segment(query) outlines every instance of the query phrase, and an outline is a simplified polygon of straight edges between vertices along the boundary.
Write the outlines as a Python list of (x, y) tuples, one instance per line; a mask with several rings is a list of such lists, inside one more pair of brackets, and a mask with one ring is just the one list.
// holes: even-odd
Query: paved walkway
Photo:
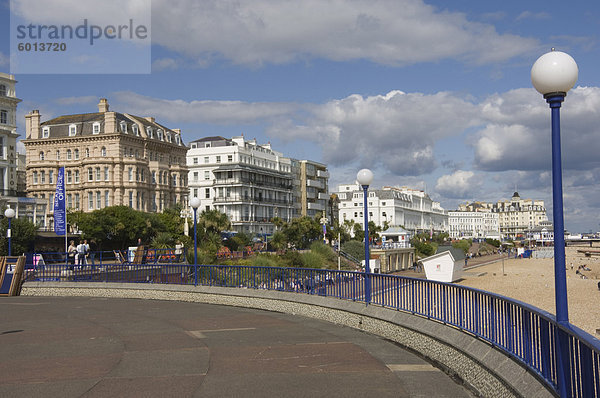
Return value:
[(257, 310), (203, 304), (165, 301), (64, 297), (0, 297), (0, 397), (314, 397), (471, 397), (468, 392), (444, 373), (415, 355), (386, 340), (352, 329), (306, 318)]

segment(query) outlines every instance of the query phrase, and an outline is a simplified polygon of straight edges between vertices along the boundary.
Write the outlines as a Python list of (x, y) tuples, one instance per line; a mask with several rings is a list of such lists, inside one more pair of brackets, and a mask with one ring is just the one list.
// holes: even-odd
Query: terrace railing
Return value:
[[(569, 397), (600, 397), (600, 342), (585, 332), (571, 325), (562, 325), (556, 322), (554, 315), (518, 301), (495, 294), (458, 285), (393, 275), (370, 274), (371, 304), (409, 313), (449, 325), (492, 344), (520, 362), (535, 373), (557, 393), (561, 384)], [(183, 263), (151, 264), (103, 263), (67, 269), (64, 262), (27, 265), (26, 280), (49, 281), (96, 281), (166, 283), (275, 290), (332, 297), (360, 302), (364, 301), (365, 273), (316, 269), (237, 266), (223, 266), (191, 265)], [(561, 372), (562, 365), (569, 367)], [(564, 381), (561, 375), (567, 375)]]

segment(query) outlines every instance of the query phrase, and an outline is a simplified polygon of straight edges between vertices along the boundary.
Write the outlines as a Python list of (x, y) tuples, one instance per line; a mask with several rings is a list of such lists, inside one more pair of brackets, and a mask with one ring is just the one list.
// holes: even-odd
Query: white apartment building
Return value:
[(478, 239), (483, 239), (487, 238), (496, 239), (500, 239), (499, 214), (489, 211), (485, 212), (465, 211), (448, 211), (449, 229), (449, 237), (453, 239), (469, 238)]
[[(16, 141), (19, 136), (16, 123), (17, 105), (22, 100), (16, 97), (16, 81), (13, 75), (0, 72), (0, 211), (7, 207), (14, 208), (17, 218), (24, 218), (35, 224), (42, 229), (47, 228), (47, 204), (45, 200), (26, 198), (26, 186), (24, 176), (24, 154), (17, 154)], [(21, 160), (21, 174), (18, 165)]]
[(17, 82), (12, 74), (0, 73), (0, 195), (5, 196), (9, 195), (16, 196), (17, 192), (17, 161), (16, 140), (18, 136), (16, 123), (17, 104), (22, 100), (16, 97), (16, 91), (15, 87)]
[[(376, 225), (383, 226), (386, 221), (390, 227), (400, 226), (413, 233), (426, 231), (441, 232), (448, 231), (448, 215), (438, 202), (433, 201), (425, 192), (405, 187), (383, 187), (383, 189), (368, 189), (368, 201), (369, 221), (373, 221)], [(339, 219), (342, 224), (346, 220), (351, 220), (362, 225), (364, 221), (363, 214), (364, 205), (363, 198), (363, 189), (357, 184), (343, 184), (338, 186), (339, 210)]]
[(260, 145), (254, 140), (246, 140), (242, 135), (228, 139), (218, 136), (204, 138), (191, 142), (187, 155), (188, 176), (191, 197), (197, 197), (202, 201), (198, 211), (216, 209), (228, 215), (234, 231), (252, 234), (273, 234), (274, 227), (270, 220), (277, 216), (287, 222), (294, 216), (293, 193), (293, 179), (291, 159), (284, 157), (282, 153), (273, 150), (269, 144)]

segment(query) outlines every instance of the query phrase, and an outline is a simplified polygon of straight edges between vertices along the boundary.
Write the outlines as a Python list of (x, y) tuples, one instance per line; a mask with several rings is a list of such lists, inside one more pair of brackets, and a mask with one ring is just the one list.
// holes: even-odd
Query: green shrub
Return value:
[(452, 247), (462, 249), (465, 254), (469, 252), (471, 245), (471, 241), (469, 240), (464, 239), (453, 243), (452, 242)]
[(291, 268), (303, 267), (303, 263), (301, 254), (300, 253), (296, 251), (291, 250), (282, 255), (281, 258), (284, 267), (293, 267)]
[(345, 242), (342, 246), (342, 251), (359, 260), (365, 259), (365, 254), (364, 243), (356, 240), (352, 240)]
[(275, 267), (279, 267), (280, 265), (277, 257), (269, 254), (259, 254), (251, 258), (250, 263), (252, 266)]
[(323, 264), (323, 260), (322, 256), (317, 253), (311, 251), (302, 254), (302, 262), (304, 267), (309, 268), (321, 268)]
[(311, 244), (310, 248), (311, 252), (315, 253), (319, 255), (326, 261), (335, 261), (337, 257), (332, 248), (319, 241), (316, 241)]

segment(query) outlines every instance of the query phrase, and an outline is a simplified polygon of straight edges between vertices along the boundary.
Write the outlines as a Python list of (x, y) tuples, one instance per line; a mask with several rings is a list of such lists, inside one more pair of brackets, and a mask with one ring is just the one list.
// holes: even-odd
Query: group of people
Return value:
[(71, 270), (77, 264), (78, 266), (82, 266), (87, 264), (87, 258), (89, 255), (90, 247), (86, 239), (82, 241), (76, 246), (74, 240), (71, 240), (67, 250), (67, 252), (69, 263)]

